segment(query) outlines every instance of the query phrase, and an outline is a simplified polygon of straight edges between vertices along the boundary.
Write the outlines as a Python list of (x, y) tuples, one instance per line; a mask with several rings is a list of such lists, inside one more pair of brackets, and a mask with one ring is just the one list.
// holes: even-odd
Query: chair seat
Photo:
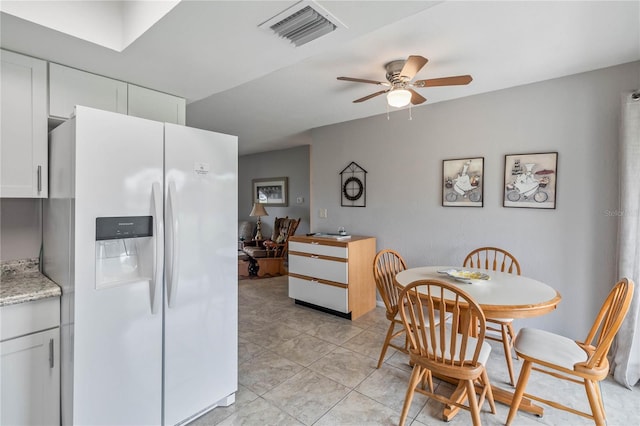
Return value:
[(254, 258), (263, 258), (268, 256), (268, 251), (263, 247), (244, 247), (243, 251), (248, 255)]
[(511, 318), (502, 318), (498, 319), (490, 318), (486, 318), (486, 321), (489, 322), (497, 324), (505, 324), (505, 325), (513, 322), (515, 320)]
[[(398, 311), (395, 316), (390, 319), (390, 320), (394, 320), (398, 322), (401, 322), (401, 316), (399, 312), (400, 311)], [(441, 321), (440, 316), (438, 312), (434, 312), (434, 318), (436, 323), (440, 323)], [(452, 317), (452, 313), (447, 312), (445, 315), (445, 321), (447, 321)], [(389, 314), (387, 311), (387, 319), (389, 319)]]
[(587, 361), (588, 355), (574, 340), (547, 331), (530, 328), (524, 328), (519, 331), (514, 345), (516, 352), (524, 357), (534, 358), (540, 361), (560, 366), (568, 370), (573, 370), (576, 363)]

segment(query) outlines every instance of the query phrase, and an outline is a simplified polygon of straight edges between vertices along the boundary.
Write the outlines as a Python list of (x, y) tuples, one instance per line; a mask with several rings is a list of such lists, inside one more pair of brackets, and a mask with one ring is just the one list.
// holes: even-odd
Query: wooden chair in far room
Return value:
[[(481, 425), (480, 410), (486, 398), (494, 415), (496, 409), (486, 367), (492, 347), (485, 341), (485, 318), (481, 307), (465, 292), (451, 284), (436, 280), (417, 280), (406, 286), (400, 294), (399, 307), (401, 318), (410, 342), (410, 361), (413, 367), (399, 424), (404, 426), (414, 394), (416, 391), (445, 404), (465, 409), (470, 411), (474, 426)], [(456, 381), (462, 394), (455, 392), (449, 397), (434, 392), (430, 382), (428, 391), (424, 385), (425, 379), (431, 374)], [(435, 317), (443, 317), (448, 310), (452, 314), (451, 323), (447, 322), (439, 323)], [(473, 337), (473, 326), (476, 322), (480, 325), (477, 336)], [(476, 400), (476, 384), (482, 390)], [(467, 399), (468, 406), (462, 405)]]
[[(613, 288), (606, 299), (585, 341), (577, 341), (546, 331), (528, 328), (521, 329), (515, 341), (515, 352), (524, 360), (506, 423), (508, 426), (514, 420), (523, 396), (565, 411), (594, 420), (596, 425), (605, 425), (605, 412), (599, 382), (608, 376), (609, 370), (607, 355), (613, 340), (621, 325), (630, 306), (635, 286), (631, 280), (623, 278)], [(592, 414), (582, 412), (562, 404), (525, 393), (531, 369), (561, 379), (584, 385)]]
[[(464, 260), (463, 266), (482, 269), (497, 271), (520, 275), (521, 271), (519, 263), (515, 257), (507, 251), (496, 247), (482, 247), (474, 250), (469, 253)], [(486, 318), (488, 334), (486, 336), (487, 339), (502, 342), (511, 386), (515, 386), (515, 378), (512, 359), (513, 341), (515, 338), (515, 333), (512, 324), (514, 319), (500, 319)]]
[(267, 275), (276, 275), (286, 273), (288, 246), (288, 241), (290, 236), (294, 235), (301, 219), (289, 219), (288, 216), (283, 218), (275, 218), (273, 232), (271, 238), (263, 241), (250, 241), (244, 244), (243, 252), (251, 257), (251, 261), (256, 262), (258, 266), (257, 276), (261, 277)]
[(294, 236), (302, 218), (294, 219), (289, 219), (285, 218), (285, 220), (282, 225), (277, 235), (274, 229), (275, 243), (275, 249), (274, 257), (278, 257), (283, 258), (286, 262), (288, 251), (288, 243), (289, 237)]
[(405, 261), (398, 252), (389, 249), (379, 251), (374, 259), (374, 277), (377, 289), (385, 306), (386, 312), (386, 316), (390, 323), (381, 352), (377, 366), (377, 368), (380, 368), (384, 360), (385, 355), (389, 346), (397, 350), (408, 354), (408, 341), (405, 334), (405, 341), (403, 346), (392, 343), (393, 339), (404, 334), (405, 330), (398, 315), (398, 305), (399, 291), (395, 285), (394, 280), (396, 274), (407, 269)]

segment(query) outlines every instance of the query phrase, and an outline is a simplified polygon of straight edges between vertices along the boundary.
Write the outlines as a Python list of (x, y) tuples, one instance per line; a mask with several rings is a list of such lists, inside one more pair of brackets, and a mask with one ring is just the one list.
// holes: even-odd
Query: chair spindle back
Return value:
[(386, 249), (377, 253), (374, 262), (374, 276), (376, 285), (387, 311), (387, 315), (395, 316), (397, 312), (399, 292), (395, 285), (394, 279), (396, 274), (407, 269), (405, 262), (399, 253), (390, 249)]
[(633, 297), (634, 287), (633, 281), (623, 277), (614, 287), (610, 292), (603, 304), (586, 339), (582, 344), (588, 348), (596, 348), (592, 352), (585, 364), (586, 368), (597, 368), (607, 363), (606, 358), (614, 338), (621, 326), (625, 316), (629, 308)]
[[(427, 359), (429, 363), (445, 366), (466, 367), (473, 369), (480, 368), (478, 361), (485, 335), (485, 317), (479, 305), (466, 293), (453, 285), (437, 280), (418, 280), (406, 286), (400, 295), (399, 309), (402, 320), (410, 340), (411, 353)], [(439, 324), (438, 318), (444, 318), (447, 312), (452, 314), (452, 324)], [(478, 336), (471, 337), (470, 332), (475, 326), (478, 331)]]
[(521, 272), (519, 263), (516, 258), (507, 251), (496, 247), (481, 247), (470, 252), (466, 257), (463, 263), (463, 266), (509, 273), (514, 273), (520, 276)]

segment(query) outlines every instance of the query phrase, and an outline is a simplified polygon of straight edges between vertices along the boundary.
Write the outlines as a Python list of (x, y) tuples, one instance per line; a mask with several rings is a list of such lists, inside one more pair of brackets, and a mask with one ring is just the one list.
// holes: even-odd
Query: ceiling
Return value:
[[(471, 73), (473, 80), (468, 86), (423, 88), (417, 91), (428, 99), (420, 108), (439, 102), (640, 60), (640, 1), (529, 1), (317, 1), (347, 27), (297, 48), (258, 26), (298, 1), (182, 1), (167, 8), (168, 12), (120, 52), (8, 14), (3, 6), (13, 2), (2, 0), (1, 4), (0, 45), (4, 48), (187, 98), (187, 125), (238, 135), (240, 155), (290, 147), (310, 143), (308, 131), (312, 128), (387, 113), (385, 96), (379, 96), (358, 105), (351, 101), (379, 90), (376, 86), (335, 80), (338, 75), (384, 81), (384, 63), (414, 54), (430, 60), (415, 78), (424, 79)], [(69, 1), (29, 1), (30, 8), (46, 7), (68, 21), (85, 22), (75, 17)], [(408, 113), (391, 114), (391, 119), (406, 120)], [(106, 2), (88, 2), (97, 8)]]

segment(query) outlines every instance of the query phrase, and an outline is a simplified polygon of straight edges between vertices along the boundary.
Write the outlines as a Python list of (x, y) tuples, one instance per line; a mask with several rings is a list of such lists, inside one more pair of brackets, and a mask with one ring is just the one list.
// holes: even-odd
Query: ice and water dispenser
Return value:
[(152, 279), (153, 263), (153, 216), (131, 216), (129, 217), (96, 217), (96, 289), (104, 288), (141, 281), (148, 281)]

